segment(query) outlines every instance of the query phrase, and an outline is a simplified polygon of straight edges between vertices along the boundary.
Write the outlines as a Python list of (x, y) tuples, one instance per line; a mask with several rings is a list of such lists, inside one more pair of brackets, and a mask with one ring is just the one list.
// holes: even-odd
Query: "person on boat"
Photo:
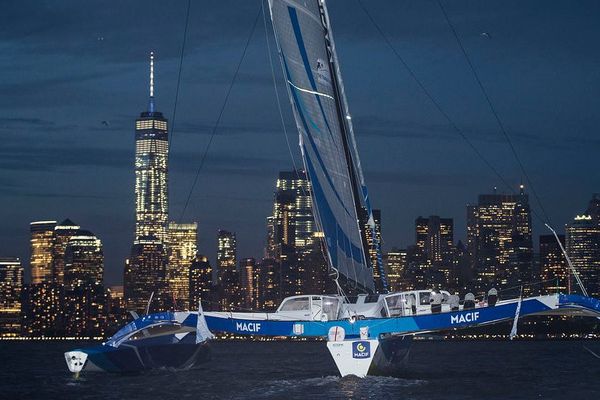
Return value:
[(406, 299), (407, 301), (408, 306), (409, 306), (413, 316), (417, 314), (416, 298), (414, 294), (409, 294)]
[(475, 297), (473, 293), (470, 292), (466, 294), (464, 300), (463, 309), (471, 309), (475, 308)]
[(443, 298), (442, 294), (434, 289), (432, 292), (430, 297), (431, 311), (432, 314), (439, 313), (441, 312), (442, 302)]
[(448, 302), (449, 306), (450, 304), (451, 311), (458, 311), (459, 309), (459, 305), (460, 299), (458, 295), (456, 294), (452, 294), (454, 295), (450, 295)]
[(496, 305), (498, 298), (498, 293), (496, 289), (495, 288), (491, 288), (488, 292), (488, 306), (492, 307)]

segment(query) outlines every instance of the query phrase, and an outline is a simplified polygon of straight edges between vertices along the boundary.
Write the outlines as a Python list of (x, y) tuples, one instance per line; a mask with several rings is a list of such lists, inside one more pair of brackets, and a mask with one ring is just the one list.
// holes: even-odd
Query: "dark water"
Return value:
[(584, 345), (600, 355), (600, 342), (508, 342), (415, 342), (411, 351), (411, 367), (397, 377), (339, 378), (324, 343), (254, 342), (213, 342), (213, 361), (196, 370), (186, 371), (158, 371), (136, 375), (123, 375), (88, 373), (75, 380), (67, 370), (62, 353), (77, 346), (73, 343), (25, 342), (0, 342), (0, 399), (7, 399), (206, 399), (428, 399), (600, 399), (600, 361), (584, 349)]

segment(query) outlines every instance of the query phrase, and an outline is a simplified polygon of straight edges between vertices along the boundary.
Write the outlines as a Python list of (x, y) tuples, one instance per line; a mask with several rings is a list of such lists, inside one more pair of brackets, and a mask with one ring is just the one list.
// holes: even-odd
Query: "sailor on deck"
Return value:
[(475, 297), (473, 293), (470, 292), (465, 295), (463, 309), (471, 309), (475, 308)]
[(496, 289), (494, 288), (493, 288), (489, 290), (488, 295), (488, 306), (490, 306), (492, 307), (496, 305), (498, 298), (498, 293)]
[(440, 313), (441, 311), (441, 307), (443, 298), (442, 294), (434, 289), (430, 295), (431, 313)]

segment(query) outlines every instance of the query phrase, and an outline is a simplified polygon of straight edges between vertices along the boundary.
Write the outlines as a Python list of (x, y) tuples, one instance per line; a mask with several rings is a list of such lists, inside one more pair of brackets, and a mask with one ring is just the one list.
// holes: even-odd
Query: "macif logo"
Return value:
[(360, 341), (356, 342), (352, 342), (352, 357), (361, 359), (362, 358), (369, 358), (370, 356), (370, 343), (366, 341)]

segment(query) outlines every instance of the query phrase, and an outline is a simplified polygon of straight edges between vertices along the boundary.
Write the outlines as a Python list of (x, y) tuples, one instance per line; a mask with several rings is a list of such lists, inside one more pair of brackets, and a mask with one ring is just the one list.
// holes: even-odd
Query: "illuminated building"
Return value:
[(215, 300), (213, 294), (213, 271), (208, 259), (206, 256), (198, 254), (192, 262), (189, 271), (189, 308), (192, 310), (197, 310), (199, 302), (203, 300), (203, 309), (208, 310), (213, 309), (212, 302)]
[(534, 288), (527, 284), (533, 282), (533, 250), (531, 224), (531, 217), (528, 199), (521, 186), (521, 192), (515, 195), (495, 194), (488, 194), (480, 195), (477, 206), (469, 206), (468, 211), (468, 244), (474, 265), (476, 284), (475, 288), (480, 292), (486, 292), (492, 287), (499, 289), (524, 285), (524, 294), (529, 294)]
[(30, 223), (30, 230), (31, 236), (30, 240), (31, 248), (31, 257), (30, 261), (31, 269), (31, 284), (47, 283), (52, 281), (52, 266), (53, 262), (52, 255), (52, 249), (54, 244), (54, 240), (56, 221), (37, 221)]
[(373, 277), (375, 284), (375, 291), (382, 294), (384, 287), (389, 285), (382, 263), (380, 246), (381, 242), (381, 210), (375, 209), (372, 212), (375, 225), (374, 228), (374, 232), (367, 220), (368, 216), (365, 210), (364, 217), (365, 222), (363, 227), (368, 251), (373, 273)]
[(239, 310), (243, 299), (241, 292), (239, 274), (237, 270), (236, 251), (236, 237), (235, 233), (230, 232), (223, 230), (219, 230), (217, 238), (218, 243), (217, 258), (217, 269), (219, 284), (221, 291), (221, 297), (220, 302), (222, 310)]
[(106, 325), (106, 336), (113, 335), (117, 330), (121, 328), (127, 317), (125, 307), (124, 290), (124, 286), (111, 286), (105, 289), (106, 295), (106, 307), (105, 311)]
[(64, 259), (65, 305), (65, 326), (67, 335), (79, 337), (101, 336), (104, 332), (105, 293), (103, 284), (104, 258), (102, 244), (100, 240), (89, 231), (79, 231), (77, 235), (70, 238), (66, 247)]
[(405, 284), (417, 289), (421, 289), (429, 287), (435, 287), (448, 289), (455, 288), (457, 284), (457, 277), (455, 265), (455, 247), (453, 243), (454, 238), (453, 219), (436, 216), (431, 216), (427, 218), (419, 217), (415, 221), (415, 245), (410, 247), (407, 252), (407, 259), (409, 266), (406, 271), (406, 280)]
[(124, 287), (125, 303), (128, 311), (135, 311), (139, 314), (144, 314), (150, 301), (149, 310), (154, 311), (161, 310), (165, 304), (165, 300), (167, 255), (163, 242), (151, 236), (147, 237), (141, 237), (137, 239), (132, 247), (130, 258), (126, 262), (124, 277)]
[(23, 285), (23, 278), (24, 272), (19, 258), (0, 258), (0, 337), (15, 337), (20, 336), (21, 330), (21, 317), (22, 305), (21, 300)]
[[(566, 293), (568, 288), (568, 265), (560, 247), (554, 235), (541, 235), (539, 238), (540, 276), (541, 286), (541, 294)], [(565, 235), (558, 235), (559, 239), (563, 246), (565, 245)]]
[(239, 262), (240, 280), (240, 285), (244, 300), (243, 304), (245, 308), (252, 308), (256, 296), (255, 292), (256, 286), (254, 282), (254, 272), (256, 269), (256, 262), (254, 258), (244, 258)]
[(406, 277), (407, 259), (407, 251), (395, 248), (394, 248), (385, 254), (384, 263), (385, 263), (388, 281), (390, 287), (390, 291), (398, 291), (411, 290), (416, 289)]
[(197, 223), (181, 224), (170, 222), (168, 226), (167, 237), (168, 262), (167, 271), (167, 279), (170, 296), (176, 299), (178, 309), (184, 309), (188, 306), (189, 298), (189, 285), (190, 267), (196, 256), (197, 250), (198, 227)]
[(51, 283), (38, 283), (36, 284), (31, 284), (27, 287), (25, 299), (24, 298), (25, 313), (24, 330), (26, 334), (36, 337), (55, 337), (64, 335), (63, 317), (64, 301), (64, 286)]
[(135, 130), (135, 178), (136, 238), (142, 237), (153, 236), (164, 242), (166, 237), (168, 214), (168, 143), (167, 120), (162, 113), (156, 111), (154, 95), (154, 56), (151, 52), (150, 67), (150, 96), (148, 110), (142, 113), (136, 121)]
[(168, 210), (168, 143), (167, 120), (162, 114), (156, 110), (154, 94), (154, 56), (151, 52), (150, 61), (150, 97), (147, 111), (141, 113), (135, 124), (135, 199), (136, 215), (135, 238), (130, 257), (126, 262), (124, 285), (125, 301), (128, 310), (134, 310), (140, 313), (145, 312), (148, 303), (151, 299), (150, 310), (159, 310), (166, 305), (167, 293), (166, 279), (167, 255), (166, 249)]
[[(572, 222), (567, 226), (566, 233), (566, 250), (573, 266), (579, 274), (590, 296), (596, 298), (600, 297), (600, 196), (596, 194), (590, 202), (585, 214), (576, 216)], [(575, 291), (579, 290), (572, 283), (571, 288)]]
[(257, 309), (268, 311), (273, 311), (280, 305), (281, 297), (279, 290), (280, 273), (280, 264), (276, 259), (266, 258), (256, 265), (253, 282), (255, 295), (254, 306)]
[(58, 224), (54, 229), (54, 242), (52, 250), (52, 257), (53, 261), (52, 268), (52, 282), (59, 284), (64, 284), (64, 272), (65, 266), (64, 261), (66, 248), (70, 238), (78, 234), (80, 227), (69, 219), (67, 219)]
[(312, 213), (311, 187), (304, 171), (283, 171), (279, 173), (276, 185), (272, 215), (267, 218), (268, 235), (266, 252), (269, 259), (273, 259), (280, 264), (279, 269), (281, 274), (279, 294), (283, 297), (304, 293), (324, 293), (327, 274), (327, 263), (321, 248), (322, 234), (316, 228), (314, 217)]

